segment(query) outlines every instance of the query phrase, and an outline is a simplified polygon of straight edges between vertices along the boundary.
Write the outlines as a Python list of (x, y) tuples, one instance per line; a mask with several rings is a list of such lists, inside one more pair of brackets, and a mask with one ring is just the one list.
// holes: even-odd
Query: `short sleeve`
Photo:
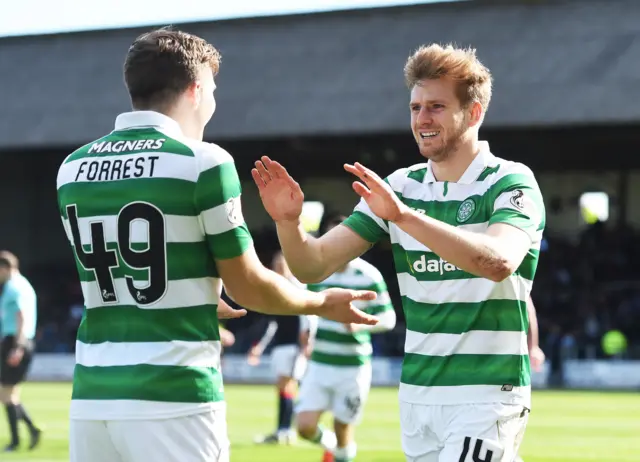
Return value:
[(525, 231), (534, 243), (539, 241), (545, 225), (545, 210), (542, 195), (533, 175), (529, 170), (529, 173), (517, 173), (507, 174), (494, 185), (493, 195), (495, 199), (493, 203), (493, 211), (488, 224), (505, 223)]
[(195, 204), (205, 233), (205, 237), (208, 247), (215, 259), (227, 259), (239, 256), (252, 246), (252, 238), (243, 217), (241, 201), (241, 185), (233, 158), (223, 149), (214, 145), (207, 145), (211, 148), (203, 151), (199, 160), (199, 172), (195, 189)]
[(373, 243), (377, 243), (389, 233), (387, 224), (372, 212), (364, 199), (361, 199), (350, 216), (342, 223), (368, 242)]
[(2, 294), (0, 297), (0, 302), (3, 309), (7, 315), (12, 316), (18, 313), (21, 310), (19, 293), (11, 283), (7, 283)]

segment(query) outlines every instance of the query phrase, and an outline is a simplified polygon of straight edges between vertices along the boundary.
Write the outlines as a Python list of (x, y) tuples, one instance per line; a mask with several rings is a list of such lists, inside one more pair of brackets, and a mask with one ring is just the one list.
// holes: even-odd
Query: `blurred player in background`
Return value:
[(527, 339), (528, 350), (530, 359), (531, 369), (537, 372), (541, 371), (546, 359), (546, 357), (539, 345), (539, 329), (537, 317), (537, 314), (534, 303), (530, 295), (526, 306), (527, 307), (529, 323), (529, 327)]
[[(296, 408), (297, 427), (301, 437), (324, 447), (325, 451), (323, 462), (352, 462), (356, 457), (355, 426), (360, 422), (371, 386), (372, 374), (371, 360), (372, 356), (371, 334), (392, 330), (396, 322), (396, 314), (390, 300), (386, 284), (380, 272), (373, 266), (358, 257), (320, 283), (308, 285), (309, 290), (318, 291), (333, 287), (374, 290), (378, 295), (377, 300), (360, 303), (359, 307), (365, 311), (379, 316), (379, 323), (375, 326), (361, 326), (339, 323), (319, 317), (308, 370), (302, 382), (299, 399)], [(319, 232), (324, 234), (340, 224), (346, 217), (335, 214), (326, 214)], [(319, 426), (320, 418), (325, 411), (332, 412), (334, 419), (334, 433)]]
[(220, 55), (214, 47), (201, 38), (179, 31), (160, 29), (139, 36), (129, 48), (124, 65), (124, 78), (134, 111), (117, 116), (114, 131), (70, 154), (60, 167), (57, 180), (59, 211), (77, 261), (86, 312), (78, 331), (70, 419), (70, 461), (75, 462), (179, 462), (228, 462), (229, 446), (220, 358), (221, 347), (217, 312), (222, 282), (228, 295), (241, 306), (264, 313), (297, 315), (319, 314), (344, 322), (376, 323), (376, 319), (354, 308), (352, 300), (375, 298), (375, 293), (333, 290), (317, 294), (294, 287), (289, 281), (264, 267), (258, 259), (242, 213), (240, 183), (232, 156), (219, 146), (203, 142), (203, 131), (216, 109), (214, 77), (219, 68)]
[[(251, 366), (259, 365), (261, 355), (272, 342), (271, 361), (275, 377), (278, 396), (278, 415), (277, 428), (275, 432), (266, 436), (260, 435), (255, 438), (255, 442), (261, 444), (292, 444), (296, 438), (296, 433), (292, 426), (294, 402), (296, 396), (298, 383), (304, 374), (307, 366), (307, 358), (305, 354), (310, 338), (306, 335), (301, 335), (303, 323), (307, 316), (270, 316), (267, 329), (262, 338), (249, 350), (248, 361)], [(296, 285), (303, 287), (292, 275), (281, 252), (279, 250), (273, 258), (272, 269)], [(308, 319), (305, 324), (310, 324)]]
[[(537, 372), (541, 372), (546, 358), (544, 353), (539, 345), (539, 333), (536, 309), (531, 296), (528, 297), (527, 307), (529, 322), (529, 327), (527, 340), (529, 356), (531, 365), (531, 370)], [(517, 456), (514, 462), (524, 462), (520, 456)]]
[(18, 450), (20, 445), (18, 423), (21, 420), (27, 425), (31, 439), (29, 449), (34, 449), (40, 441), (41, 430), (34, 424), (21, 401), (20, 396), (20, 385), (26, 378), (34, 354), (37, 317), (37, 296), (29, 281), (20, 273), (18, 257), (7, 251), (1, 251), (0, 256), (0, 284), (2, 291), (0, 299), (0, 375), (1, 395), (5, 408), (11, 435), (10, 444), (5, 448), (5, 452), (12, 452)]
[(406, 321), (407, 331), (399, 394), (402, 446), (408, 462), (514, 460), (525, 430), (530, 407), (531, 383), (527, 338), (527, 301), (533, 284), (545, 220), (544, 202), (534, 175), (528, 166), (493, 156), (487, 142), (479, 141), (479, 132), (492, 96), (492, 80), (490, 72), (477, 58), (474, 50), (435, 45), (420, 47), (406, 62), (404, 73), (410, 93), (409, 109), (411, 128), (420, 153), (428, 162), (397, 170), (385, 179), (359, 163), (344, 168), (359, 179), (352, 186), (361, 199), (350, 217), (317, 240), (305, 234), (299, 219), (304, 194), (281, 165), (265, 156), (251, 171), (266, 209), (276, 223), (282, 250), (294, 275), (305, 284), (321, 281), (383, 239), (390, 237)]

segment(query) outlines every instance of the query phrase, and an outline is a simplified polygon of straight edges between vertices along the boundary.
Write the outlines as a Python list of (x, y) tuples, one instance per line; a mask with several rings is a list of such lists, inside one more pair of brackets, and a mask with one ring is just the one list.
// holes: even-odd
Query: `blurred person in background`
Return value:
[(0, 256), (0, 283), (3, 287), (0, 297), (0, 381), (2, 398), (5, 408), (11, 436), (10, 444), (5, 448), (5, 452), (17, 451), (20, 445), (18, 424), (21, 420), (27, 425), (31, 439), (29, 449), (33, 449), (38, 445), (41, 435), (41, 430), (35, 425), (21, 401), (20, 396), (20, 384), (25, 381), (32, 361), (35, 348), (35, 339), (37, 319), (37, 296), (30, 282), (20, 273), (18, 257), (7, 251), (1, 251)]
[[(390, 299), (386, 283), (380, 271), (364, 260), (356, 258), (321, 282), (308, 285), (309, 290), (321, 291), (331, 287), (345, 287), (356, 290), (366, 289), (375, 291), (378, 295), (375, 300), (359, 303), (360, 309), (380, 317), (376, 326), (363, 326), (339, 323), (322, 318), (318, 319), (308, 370), (302, 381), (299, 398), (296, 408), (296, 416), (298, 431), (302, 437), (324, 448), (323, 462), (351, 462), (356, 459), (357, 451), (355, 428), (362, 418), (372, 382), (372, 354), (371, 334), (386, 332), (394, 328), (396, 321), (396, 314)], [(329, 213), (324, 216), (319, 230), (321, 236), (342, 223), (346, 217)], [(332, 412), (334, 421), (334, 433), (318, 424), (325, 411)]]
[(264, 155), (251, 172), (266, 210), (276, 223), (281, 247), (293, 274), (304, 283), (320, 282), (385, 238), (390, 238), (405, 315), (407, 331), (399, 394), (402, 447), (408, 462), (469, 461), (482, 455), (491, 460), (514, 460), (525, 429), (531, 404), (531, 382), (527, 338), (527, 302), (535, 274), (545, 222), (544, 202), (533, 172), (525, 165), (494, 156), (487, 142), (479, 140), (479, 132), (492, 96), (492, 73), (479, 61), (474, 50), (434, 44), (420, 47), (405, 63), (404, 74), (410, 93), (409, 108), (411, 128), (420, 153), (428, 162), (400, 169), (383, 179), (360, 163), (344, 167), (357, 178), (352, 188), (362, 198), (349, 219), (317, 239), (307, 235), (299, 220), (304, 199), (300, 186), (281, 165)]
[[(294, 402), (296, 397), (298, 384), (306, 371), (308, 354), (307, 350), (310, 340), (308, 335), (303, 335), (303, 325), (314, 325), (314, 317), (300, 316), (270, 316), (264, 336), (250, 349), (248, 356), (248, 362), (252, 367), (259, 364), (261, 356), (269, 345), (273, 344), (271, 352), (271, 364), (276, 380), (276, 385), (278, 396), (277, 427), (275, 432), (267, 435), (259, 435), (253, 440), (258, 444), (292, 444), (296, 438), (296, 432), (293, 426)], [(280, 250), (273, 256), (272, 269), (299, 287), (305, 287), (293, 277)]]
[(203, 142), (204, 129), (215, 111), (215, 78), (220, 66), (220, 53), (202, 38), (180, 31), (163, 28), (140, 35), (129, 48), (124, 65), (124, 80), (134, 109), (115, 118), (115, 130), (69, 154), (58, 170), (57, 184), (59, 213), (76, 260), (86, 309), (78, 333), (70, 415), (69, 446), (71, 462), (159, 462), (228, 462), (230, 447), (227, 433), (225, 400), (220, 361), (221, 346), (217, 311), (223, 283), (229, 297), (241, 306), (263, 313), (292, 315), (319, 314), (344, 322), (376, 323), (377, 319), (353, 307), (353, 300), (374, 298), (376, 293), (334, 290), (318, 294), (303, 290), (261, 265), (242, 214), (241, 185), (232, 155), (217, 145)]
[[(530, 295), (527, 304), (527, 309), (529, 321), (529, 328), (527, 338), (527, 342), (530, 361), (532, 371), (537, 372), (542, 372), (546, 358), (545, 354), (539, 345), (539, 332), (536, 309), (531, 297)], [(515, 462), (524, 462), (524, 460), (518, 455), (514, 461)]]

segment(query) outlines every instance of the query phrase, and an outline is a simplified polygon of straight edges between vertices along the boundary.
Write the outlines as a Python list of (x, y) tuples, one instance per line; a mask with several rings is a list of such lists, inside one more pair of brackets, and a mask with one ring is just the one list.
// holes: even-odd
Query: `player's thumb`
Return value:
[(378, 317), (369, 314), (362, 311), (358, 309), (354, 308), (353, 311), (355, 315), (355, 320), (352, 322), (358, 324), (372, 325), (376, 325), (379, 321)]
[(372, 291), (364, 290), (355, 290), (351, 292), (352, 298), (354, 300), (360, 300), (369, 301), (373, 300), (377, 298), (377, 293)]

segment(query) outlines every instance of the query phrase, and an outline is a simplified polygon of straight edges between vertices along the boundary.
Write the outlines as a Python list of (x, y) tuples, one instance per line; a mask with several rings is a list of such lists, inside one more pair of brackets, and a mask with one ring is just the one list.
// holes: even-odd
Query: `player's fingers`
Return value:
[(256, 161), (255, 164), (257, 170), (260, 175), (266, 184), (268, 184), (272, 179), (272, 178), (264, 163), (260, 161)]
[(352, 306), (351, 314), (352, 318), (351, 323), (360, 324), (370, 325), (374, 325), (378, 324), (379, 320), (377, 317), (366, 313)]
[(363, 173), (365, 177), (374, 179), (375, 180), (381, 180), (381, 178), (372, 170), (366, 167), (360, 163), (359, 162), (355, 162), (354, 167), (359, 171)]
[(277, 162), (271, 159), (267, 156), (262, 156), (261, 159), (266, 168), (269, 172), (272, 177), (275, 177), (274, 171), (275, 171), (277, 167), (276, 166)]
[(354, 166), (361, 175), (361, 177), (368, 187), (372, 190), (380, 190), (385, 188), (385, 184), (384, 180), (377, 175), (374, 171), (368, 168), (357, 162), (356, 162)]
[(271, 165), (269, 170), (275, 175), (273, 176), (283, 179), (289, 179), (293, 180), (293, 179), (289, 174), (284, 166), (282, 166), (279, 162), (275, 161), (272, 161), (272, 165)]
[(365, 186), (362, 183), (358, 182), (353, 182), (352, 185), (354, 191), (361, 197), (365, 199), (366, 199), (371, 195), (371, 191)]
[(362, 172), (353, 165), (349, 164), (344, 164), (344, 169), (348, 172), (359, 177), (360, 178), (364, 181), (364, 173)]
[(266, 185), (265, 181), (262, 178), (260, 174), (256, 168), (253, 168), (251, 171), (252, 178), (253, 178), (259, 190), (263, 190)]
[(233, 309), (228, 312), (225, 313), (225, 318), (228, 319), (234, 319), (239, 318), (244, 316), (248, 313), (245, 309), (241, 309), (237, 310), (238, 309)]
[(355, 300), (361, 300), (368, 301), (375, 300), (377, 297), (377, 293), (373, 291), (367, 290), (355, 290), (351, 292), (354, 301)]
[(364, 171), (360, 168), (357, 167), (358, 163), (355, 165), (344, 164), (344, 169), (353, 174), (359, 178), (370, 190), (379, 186), (377, 183), (375, 178), (369, 175)]

